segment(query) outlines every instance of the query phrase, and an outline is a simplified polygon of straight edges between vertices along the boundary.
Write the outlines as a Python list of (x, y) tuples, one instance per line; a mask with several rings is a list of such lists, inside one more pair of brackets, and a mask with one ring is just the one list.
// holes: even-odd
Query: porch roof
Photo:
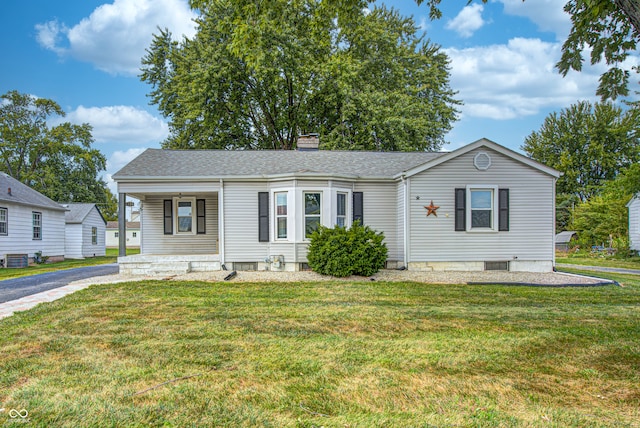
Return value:
[(181, 150), (147, 149), (113, 176), (114, 180), (148, 179), (176, 179), (199, 178), (206, 179), (229, 178), (266, 178), (290, 175), (301, 176), (311, 176), (328, 175), (341, 177), (390, 179), (398, 174), (426, 163), (445, 154), (441, 152), (373, 152), (351, 151), (234, 151), (212, 150)]

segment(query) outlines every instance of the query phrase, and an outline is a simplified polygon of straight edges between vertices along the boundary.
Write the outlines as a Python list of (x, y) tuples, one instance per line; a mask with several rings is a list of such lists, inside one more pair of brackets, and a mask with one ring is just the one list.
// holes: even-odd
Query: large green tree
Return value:
[(191, 5), (200, 11), (197, 34), (193, 38), (175, 42), (167, 30), (160, 30), (144, 57), (141, 78), (152, 86), (151, 100), (169, 120), (171, 134), (162, 146), (169, 148), (219, 148), (292, 149), (299, 133), (319, 132), (323, 147), (364, 150), (416, 150), (439, 149), (456, 116), (457, 101), (449, 86), (448, 58), (434, 45), (418, 36), (418, 29), (412, 19), (400, 16), (396, 11), (376, 7), (369, 13), (364, 10), (367, 1), (342, 2), (314, 0), (268, 0), (261, 2), (242, 0), (221, 0), (217, 1), (192, 1)]
[(11, 91), (1, 96), (0, 109), (0, 169), (16, 179), (26, 184), (50, 198), (60, 202), (89, 202), (98, 203), (105, 217), (112, 218), (117, 207), (114, 196), (107, 187), (105, 182), (98, 177), (98, 173), (105, 168), (106, 160), (103, 154), (90, 146), (93, 140), (89, 124), (76, 125), (66, 122), (53, 126), (47, 122), (57, 117), (65, 117), (65, 112), (57, 103), (51, 100), (20, 93), (16, 91)]
[[(640, 2), (636, 0), (568, 0), (563, 9), (570, 15), (572, 26), (568, 36), (562, 47), (562, 56), (556, 67), (564, 77), (572, 69), (581, 72), (585, 53), (589, 47), (591, 64), (604, 62), (608, 68), (601, 76), (597, 93), (604, 100), (629, 95), (629, 85), (630, 71), (622, 67), (622, 62), (631, 55), (638, 55), (638, 44), (640, 40)], [(429, 7), (431, 19), (439, 19), (442, 15), (439, 6), (442, 0), (416, 0), (417, 5), (424, 3)], [(634, 67), (635, 73), (640, 73), (640, 67)], [(489, 0), (482, 0), (484, 4)]]
[(599, 187), (607, 181), (615, 178), (619, 172), (636, 162), (640, 161), (640, 111), (633, 109), (625, 110), (609, 102), (597, 103), (593, 105), (587, 101), (583, 101), (562, 110), (560, 114), (552, 113), (546, 118), (540, 129), (527, 137), (521, 149), (530, 157), (562, 172), (563, 176), (559, 178), (556, 187), (558, 194), (571, 195), (583, 202), (599, 192)]
[(623, 170), (614, 180), (609, 181), (603, 185), (600, 194), (593, 196), (588, 200), (578, 205), (572, 214), (570, 228), (579, 232), (579, 240), (586, 245), (594, 245), (604, 243), (608, 243), (611, 238), (616, 242), (624, 244), (618, 246), (621, 250), (628, 245), (628, 210), (626, 205), (632, 197), (640, 191), (640, 164), (636, 163)]

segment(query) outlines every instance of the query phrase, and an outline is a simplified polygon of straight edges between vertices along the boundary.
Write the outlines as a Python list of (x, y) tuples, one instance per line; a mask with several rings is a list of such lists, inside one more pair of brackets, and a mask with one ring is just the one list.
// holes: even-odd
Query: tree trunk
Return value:
[(637, 0), (613, 0), (614, 4), (627, 16), (634, 29), (635, 36), (640, 39), (640, 2)]

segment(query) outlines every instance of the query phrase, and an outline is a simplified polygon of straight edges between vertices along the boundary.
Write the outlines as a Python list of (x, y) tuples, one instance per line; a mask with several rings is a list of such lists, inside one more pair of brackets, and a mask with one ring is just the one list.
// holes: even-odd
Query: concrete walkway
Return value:
[(0, 319), (13, 315), (14, 312), (22, 311), (30, 309), (41, 303), (53, 301), (79, 290), (86, 288), (93, 284), (90, 282), (79, 284), (72, 284), (52, 289), (44, 292), (38, 293), (0, 304)]

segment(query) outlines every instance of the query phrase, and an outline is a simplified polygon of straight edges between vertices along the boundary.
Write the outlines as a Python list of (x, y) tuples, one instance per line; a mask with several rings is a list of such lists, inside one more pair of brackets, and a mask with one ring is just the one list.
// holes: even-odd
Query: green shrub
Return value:
[(339, 277), (345, 277), (350, 275), (369, 276), (374, 274), (384, 267), (387, 256), (387, 248), (384, 242), (384, 235), (375, 231), (367, 226), (362, 226), (357, 220), (350, 229), (337, 226), (333, 228), (321, 227), (312, 234), (307, 256), (309, 266), (317, 273)]

